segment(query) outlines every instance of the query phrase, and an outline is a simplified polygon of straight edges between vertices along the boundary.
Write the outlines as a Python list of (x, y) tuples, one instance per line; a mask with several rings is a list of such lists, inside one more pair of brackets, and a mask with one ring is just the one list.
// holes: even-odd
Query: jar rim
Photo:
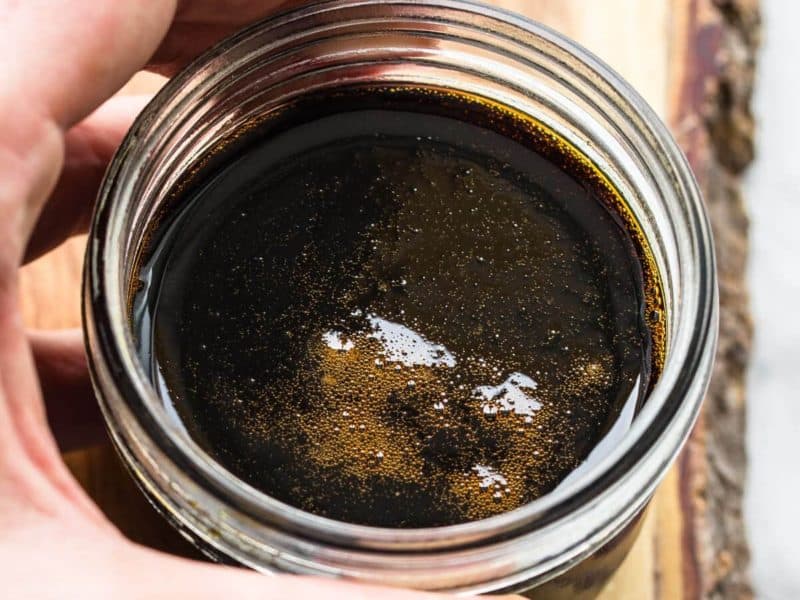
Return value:
[[(236, 509), (291, 534), (369, 549), (462, 549), (478, 543), (496, 542), (512, 534), (542, 528), (572, 512), (586, 509), (599, 495), (629, 475), (670, 427), (672, 448), (658, 460), (669, 464), (688, 434), (697, 415), (710, 372), (709, 363), (716, 347), (717, 301), (715, 261), (709, 224), (697, 186), (686, 160), (662, 122), (633, 88), (594, 55), (551, 29), (513, 13), (470, 0), (329, 0), (289, 11), (250, 26), (216, 45), (172, 79), (143, 111), (121, 145), (108, 170), (95, 211), (84, 272), (84, 326), (93, 377), (108, 422), (115, 422), (120, 405), (125, 407), (152, 442), (174, 462), (176, 467), (191, 473), (214, 493), (235, 499)], [(377, 13), (401, 7), (430, 11), (447, 10), (466, 15), (458, 25), (486, 29), (491, 23), (495, 35), (511, 37), (521, 48), (530, 43), (526, 36), (550, 47), (555, 56), (568, 57), (587, 71), (586, 82), (598, 87), (628, 114), (637, 119), (634, 127), (647, 127), (646, 138), (655, 145), (687, 219), (678, 239), (683, 258), (693, 261), (693, 285), (679, 290), (681, 309), (661, 375), (620, 446), (585, 477), (514, 510), (477, 521), (441, 527), (401, 530), (351, 524), (314, 515), (280, 502), (238, 480), (211, 459), (189, 438), (167, 427), (152, 407), (160, 405), (137, 360), (126, 311), (119, 309), (125, 300), (119, 287), (119, 245), (121, 198), (132, 204), (130, 177), (137, 173), (126, 165), (143, 150), (142, 141), (165, 116), (166, 108), (189, 104), (201, 91), (188, 85), (215, 60), (246, 44), (250, 39), (325, 15), (328, 21), (362, 7)], [(641, 484), (637, 502), (644, 503), (665, 470), (653, 467), (648, 480)], [(123, 424), (115, 423), (111, 430), (118, 447), (128, 444)], [(601, 478), (606, 482), (602, 489), (594, 489)], [(594, 495), (581, 497), (592, 486)]]

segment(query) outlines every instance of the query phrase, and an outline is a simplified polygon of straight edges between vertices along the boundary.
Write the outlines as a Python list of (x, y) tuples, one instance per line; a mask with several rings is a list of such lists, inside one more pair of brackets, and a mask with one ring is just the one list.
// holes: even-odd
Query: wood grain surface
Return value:
[[(623, 599), (751, 598), (747, 575), (748, 555), (741, 518), (741, 495), (745, 461), (743, 447), (743, 372), (747, 361), (751, 335), (744, 275), (747, 221), (739, 192), (739, 177), (752, 157), (753, 126), (749, 111), (755, 49), (758, 41), (758, 16), (756, 0), (606, 0), (601, 3), (582, 0), (497, 0), (498, 5), (524, 13), (573, 38), (603, 58), (631, 82), (666, 120), (690, 159), (704, 191), (714, 223), (721, 281), (722, 312), (720, 352), (711, 389), (703, 415), (689, 444), (657, 492), (638, 539), (627, 559), (600, 597), (604, 600)], [(65, 457), (73, 472), (106, 513), (131, 539), (188, 556), (195, 553), (145, 502), (109, 446), (77, 452)], [(84, 239), (79, 237), (23, 269), (21, 291), (26, 323), (37, 328), (77, 327), (80, 323), (80, 277)], [(146, 74), (136, 77), (121, 93), (147, 93), (161, 85), (158, 77)]]

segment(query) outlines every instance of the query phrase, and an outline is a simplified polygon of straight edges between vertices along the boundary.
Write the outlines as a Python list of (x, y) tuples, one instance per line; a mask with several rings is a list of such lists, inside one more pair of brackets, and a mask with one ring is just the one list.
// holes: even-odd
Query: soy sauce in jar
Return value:
[(131, 314), (141, 357), (158, 392), (176, 420), (219, 463), (246, 482), (287, 504), (336, 520), (383, 527), (419, 528), (468, 522), (511, 510), (547, 493), (603, 454), (630, 422), (660, 372), (664, 342), (659, 281), (645, 240), (615, 189), (589, 161), (541, 125), (506, 108), (475, 97), (420, 88), (352, 89), (308, 98), (265, 119), (205, 161), (175, 195), (142, 260)]

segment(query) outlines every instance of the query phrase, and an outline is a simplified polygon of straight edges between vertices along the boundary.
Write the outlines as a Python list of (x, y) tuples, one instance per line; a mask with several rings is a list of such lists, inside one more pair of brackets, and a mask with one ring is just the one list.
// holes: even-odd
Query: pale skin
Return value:
[(155, 599), (284, 598), (423, 600), (442, 596), (292, 576), (266, 577), (248, 571), (181, 559), (136, 545), (124, 538), (94, 505), (68, 471), (61, 458), (60, 450), (99, 440), (98, 417), (91, 398), (80, 332), (31, 332), (22, 323), (18, 293), (18, 267), (86, 229), (96, 189), (108, 160), (147, 98), (109, 98), (136, 72), (145, 67), (169, 76), (218, 39), (288, 3), (274, 0), (144, 0), (0, 0), (0, 354), (0, 567), (3, 598)]

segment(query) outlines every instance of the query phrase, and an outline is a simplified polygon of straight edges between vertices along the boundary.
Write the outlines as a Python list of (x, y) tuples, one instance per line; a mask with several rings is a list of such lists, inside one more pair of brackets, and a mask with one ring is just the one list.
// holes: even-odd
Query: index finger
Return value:
[(54, 186), (62, 166), (64, 151), (64, 132), (91, 112), (146, 63), (156, 49), (172, 21), (175, 7), (174, 0), (62, 0), (56, 3), (46, 0), (7, 0), (0, 8), (0, 56), (4, 57), (0, 78), (0, 195), (0, 225), (7, 228), (0, 233), (0, 285), (12, 279), (42, 205)]
[(12, 119), (21, 111), (32, 112), (43, 118), (50, 118), (63, 129), (67, 129), (90, 113), (121, 86), (150, 59), (168, 30), (174, 16), (175, 0), (63, 0), (57, 3), (46, 0), (12, 1), (0, 9), (0, 56), (13, 58), (5, 61), (0, 91), (1, 119)]

